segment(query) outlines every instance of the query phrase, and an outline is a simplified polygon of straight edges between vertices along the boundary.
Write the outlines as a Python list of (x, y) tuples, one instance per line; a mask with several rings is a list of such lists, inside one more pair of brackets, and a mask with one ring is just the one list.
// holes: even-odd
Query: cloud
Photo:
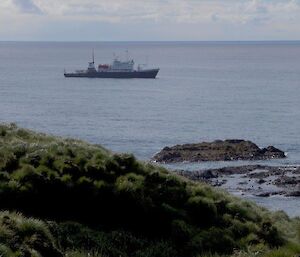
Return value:
[(145, 1), (135, 0), (115, 0), (111, 1), (103, 0), (84, 0), (86, 1), (78, 0), (35, 0), (40, 3), (38, 4), (51, 15), (69, 18), (96, 20), (112, 22), (141, 22), (144, 20), (151, 20), (155, 22), (166, 21), (176, 23), (222, 22), (246, 24), (265, 24), (274, 20), (279, 20), (286, 16), (299, 16), (300, 0), (204, 0), (149, 0)]
[(87, 20), (102, 21), (114, 23), (125, 23), (123, 22), (137, 23), (146, 21), (159, 22), (182, 23), (190, 24), (211, 22), (218, 23), (245, 24), (262, 25), (285, 19), (289, 19), (300, 20), (300, 6), (300, 0), (202, 0), (149, 0), (145, 1), (137, 0), (59, 0), (0, 0), (1, 1), (12, 1), (18, 9), (25, 13), (39, 14), (43, 13), (50, 17), (81, 21)]
[(33, 14), (43, 14), (42, 10), (31, 0), (12, 0), (13, 4), (18, 8), (20, 12), (24, 13)]
[[(11, 32), (14, 26), (15, 31), (20, 30), (19, 34), (27, 32), (29, 36), (35, 29), (36, 35), (48, 33), (51, 37), (55, 37), (57, 31), (63, 30), (62, 35), (66, 37), (64, 33), (69, 32), (71, 36), (76, 35), (79, 39), (81, 34), (73, 32), (73, 28), (80, 27), (87, 37), (98, 39), (96, 35), (89, 28), (95, 24), (96, 28), (92, 29), (96, 31), (103, 28), (101, 35), (102, 40), (112, 39), (129, 40), (134, 40), (139, 37), (141, 30), (149, 30), (149, 38), (156, 40), (165, 39), (188, 40), (241, 39), (256, 39), (261, 38), (266, 39), (287, 38), (300, 39), (300, 0), (149, 0), (145, 1), (137, 0), (0, 0), (0, 37)], [(12, 24), (9, 30), (4, 24)], [(131, 31), (131, 36), (125, 36)], [(50, 28), (45, 31), (45, 27)], [(106, 29), (110, 26), (110, 30)]]

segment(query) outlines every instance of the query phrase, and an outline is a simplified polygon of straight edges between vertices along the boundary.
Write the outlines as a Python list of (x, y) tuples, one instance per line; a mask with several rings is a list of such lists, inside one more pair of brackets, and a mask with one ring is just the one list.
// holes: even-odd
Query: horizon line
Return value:
[(86, 41), (78, 40), (0, 40), (0, 43), (15, 43), (19, 42), (32, 43), (252, 43), (257, 43), (272, 42), (276, 43), (276, 42), (280, 43), (283, 42), (300, 42), (300, 39), (295, 40), (291, 40), (285, 39), (287, 40), (100, 40), (84, 40)]

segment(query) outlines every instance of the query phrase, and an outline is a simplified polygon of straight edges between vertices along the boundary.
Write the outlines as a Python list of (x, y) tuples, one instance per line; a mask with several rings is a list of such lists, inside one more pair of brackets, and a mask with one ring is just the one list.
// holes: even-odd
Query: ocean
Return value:
[[(262, 147), (272, 145), (286, 151), (288, 158), (283, 160), (240, 162), (212, 162), (192, 164), (168, 165), (171, 169), (200, 169), (236, 165), (261, 163), (271, 165), (300, 165), (300, 42), (100, 42), (0, 42), (0, 122), (13, 122), (22, 127), (61, 136), (80, 138), (96, 144), (100, 144), (116, 152), (127, 152), (135, 154), (139, 159), (148, 160), (165, 146), (223, 139), (245, 139), (253, 141)], [(64, 69), (70, 71), (86, 68), (94, 49), (96, 63), (110, 63), (115, 55), (125, 59), (127, 49), (132, 58), (138, 63), (161, 69), (156, 79), (105, 79), (63, 78)], [(293, 216), (300, 215), (300, 198), (272, 198), (252, 199), (272, 209), (283, 209)]]

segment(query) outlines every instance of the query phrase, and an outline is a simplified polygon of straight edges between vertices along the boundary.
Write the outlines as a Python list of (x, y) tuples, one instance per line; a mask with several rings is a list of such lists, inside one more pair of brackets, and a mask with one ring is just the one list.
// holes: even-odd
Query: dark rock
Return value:
[(259, 184), (262, 184), (266, 182), (264, 179), (260, 179), (256, 182)]
[(273, 146), (268, 146), (267, 148), (263, 148), (261, 151), (264, 155), (266, 159), (274, 159), (283, 158), (285, 157), (285, 153), (282, 151), (278, 149)]
[(294, 192), (290, 192), (286, 194), (286, 196), (291, 197), (300, 197), (300, 191), (292, 191)]
[(212, 186), (216, 187), (220, 187), (226, 183), (228, 181), (224, 180), (221, 180), (223, 181), (216, 181), (211, 183)]
[(218, 178), (218, 174), (217, 171), (213, 170), (207, 170), (191, 171), (187, 171), (181, 170), (176, 172), (179, 173), (179, 174), (193, 180), (207, 181), (213, 179)]
[(166, 163), (182, 162), (187, 161), (191, 162), (214, 161), (221, 161), (244, 160), (260, 160), (276, 158), (285, 158), (284, 152), (272, 146), (266, 148), (260, 149), (254, 142), (237, 139), (224, 140), (226, 141), (217, 140), (213, 142), (206, 142), (195, 144), (190, 144), (178, 145), (171, 147), (166, 147), (160, 152), (153, 157), (154, 161)]
[(241, 166), (225, 167), (217, 169), (215, 169), (213, 170), (219, 174), (225, 175), (224, 174), (228, 175), (237, 174), (247, 174), (255, 170), (262, 170), (266, 167), (265, 166), (257, 165), (244, 165), (246, 166)]
[(216, 178), (219, 176), (212, 170), (205, 170), (202, 175), (203, 179), (209, 179)]
[(261, 197), (270, 197), (270, 196), (283, 194), (283, 192), (265, 192), (257, 194), (256, 195), (256, 196)]
[(270, 197), (271, 195), (271, 193), (269, 192), (263, 192), (265, 193), (260, 193), (255, 196), (262, 197)]
[[(278, 166), (256, 165), (247, 165), (245, 166), (225, 167), (216, 169), (189, 171), (176, 171), (180, 174), (193, 180), (196, 180), (204, 182), (216, 187), (221, 187), (225, 189), (236, 190), (245, 193), (261, 197), (266, 197), (274, 195), (290, 196), (299, 197), (300, 195), (300, 177), (299, 168), (296, 166)], [(270, 185), (272, 189), (270, 192)]]
[(257, 172), (246, 175), (251, 178), (256, 178), (260, 180), (266, 178), (270, 176), (270, 171), (259, 171), (261, 172)]
[(300, 184), (300, 180), (299, 180), (295, 177), (283, 176), (281, 176), (277, 178), (274, 182), (274, 184), (279, 186), (288, 185), (295, 185)]
[[(277, 166), (255, 165), (245, 165), (247, 166), (226, 167), (215, 169), (191, 171), (177, 171), (182, 175), (194, 180), (201, 181), (217, 187), (221, 187), (225, 189), (238, 190), (245, 193), (263, 197), (267, 197), (273, 195), (278, 195), (300, 197), (300, 175), (298, 166)], [(271, 185), (274, 190), (269, 191)], [(229, 185), (227, 185), (226, 180), (230, 181)], [(238, 180), (236, 180), (236, 176), (232, 175), (237, 175)], [(239, 181), (240, 178), (243, 181)]]

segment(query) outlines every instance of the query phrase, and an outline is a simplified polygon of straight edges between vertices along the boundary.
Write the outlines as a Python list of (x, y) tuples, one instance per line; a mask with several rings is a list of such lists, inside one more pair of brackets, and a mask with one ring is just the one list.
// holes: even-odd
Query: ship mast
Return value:
[(128, 49), (126, 49), (126, 59), (127, 63), (129, 60), (129, 56)]
[(96, 72), (95, 66), (94, 63), (95, 63), (94, 60), (94, 48), (92, 51), (92, 62), (90, 62), (88, 63), (88, 67), (87, 71), (90, 72)]

